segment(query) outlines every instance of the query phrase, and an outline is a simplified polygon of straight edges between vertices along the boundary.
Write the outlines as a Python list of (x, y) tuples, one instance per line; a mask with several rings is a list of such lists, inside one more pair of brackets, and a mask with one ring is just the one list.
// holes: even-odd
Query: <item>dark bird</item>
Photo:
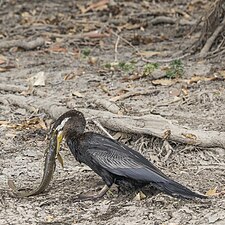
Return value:
[(105, 185), (97, 195), (85, 196), (79, 198), (85, 200), (101, 198), (109, 189), (113, 183), (120, 185), (126, 183), (132, 186), (140, 188), (150, 184), (154, 187), (167, 194), (176, 197), (189, 199), (198, 198), (206, 198), (206, 196), (196, 193), (169, 178), (138, 152), (112, 139), (93, 132), (84, 132), (86, 124), (85, 118), (82, 113), (75, 110), (71, 110), (60, 116), (56, 121), (53, 127), (53, 132), (56, 132), (58, 141), (57, 144), (57, 149), (59, 150), (62, 139), (65, 138), (66, 142), (75, 158), (79, 162), (87, 165), (105, 181)]

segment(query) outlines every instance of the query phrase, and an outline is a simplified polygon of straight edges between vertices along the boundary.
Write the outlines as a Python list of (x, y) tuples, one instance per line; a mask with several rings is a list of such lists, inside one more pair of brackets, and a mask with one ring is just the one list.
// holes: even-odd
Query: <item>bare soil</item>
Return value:
[[(151, 94), (136, 94), (116, 100), (117, 105), (125, 115), (145, 115), (151, 113), (158, 114), (181, 125), (195, 129), (224, 131), (225, 123), (225, 68), (221, 57), (203, 61), (187, 57), (182, 59), (183, 73), (179, 81), (172, 80), (171, 84), (163, 83), (161, 78), (152, 78), (151, 74), (133, 80), (133, 77), (142, 74), (146, 64), (145, 60), (171, 59), (182, 49), (186, 47), (198, 37), (198, 33), (188, 36), (191, 29), (205, 10), (207, 1), (109, 1), (100, 1), (100, 5), (94, 5), (89, 1), (26, 1), (2, 0), (0, 4), (0, 88), (0, 146), (0, 224), (116, 224), (164, 224), (168, 225), (187, 224), (225, 224), (225, 196), (221, 192), (225, 192), (225, 150), (218, 148), (205, 149), (179, 143), (169, 142), (174, 151), (166, 158), (167, 152), (161, 139), (152, 136), (109, 132), (122, 142), (139, 151), (161, 169), (166, 174), (177, 181), (200, 193), (204, 193), (217, 187), (218, 194), (206, 200), (187, 201), (170, 197), (161, 193), (152, 195), (148, 193), (146, 199), (134, 200), (136, 193), (119, 193), (116, 187), (99, 201), (73, 202), (74, 197), (83, 192), (98, 192), (104, 184), (87, 166), (78, 164), (65, 144), (62, 153), (65, 164), (64, 169), (57, 164), (56, 172), (48, 190), (41, 195), (25, 198), (18, 198), (13, 196), (7, 184), (8, 177), (15, 179), (18, 186), (25, 188), (36, 187), (42, 176), (44, 155), (48, 142), (46, 138), (52, 119), (45, 110), (31, 109), (32, 104), (43, 99), (43, 104), (49, 103), (70, 108), (83, 108), (104, 109), (96, 103), (96, 99), (109, 100), (124, 93), (156, 91)], [(23, 48), (16, 41), (26, 41), (35, 40), (39, 37), (44, 38), (44, 44), (30, 49)], [(46, 81), (44, 86), (33, 86), (34, 76), (43, 71)], [(151, 21), (160, 16), (170, 17), (170, 22), (160, 23)], [(24, 104), (7, 101), (8, 96), (13, 99), (17, 96), (24, 97)], [(90, 119), (86, 129), (102, 132)], [(170, 63), (159, 62), (160, 74), (170, 66)], [(7, 85), (14, 85), (20, 90), (13, 88), (6, 90)], [(131, 61), (127, 68), (123, 65)], [(144, 54), (144, 59), (140, 57), (140, 53)], [(193, 81), (193, 77), (198, 77), (197, 81)], [(155, 84), (152, 80), (156, 80), (160, 84)], [(14, 41), (9, 48), (9, 41)], [(115, 65), (115, 58), (120, 65)]]

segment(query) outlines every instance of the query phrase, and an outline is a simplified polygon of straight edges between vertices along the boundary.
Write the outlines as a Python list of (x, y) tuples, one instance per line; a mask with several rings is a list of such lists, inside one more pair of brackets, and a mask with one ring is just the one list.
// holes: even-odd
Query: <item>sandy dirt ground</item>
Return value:
[[(134, 199), (137, 193), (119, 193), (116, 186), (99, 201), (74, 202), (73, 198), (78, 194), (88, 192), (94, 193), (100, 190), (103, 185), (102, 180), (85, 165), (81, 165), (75, 160), (64, 143), (62, 153), (65, 164), (64, 169), (58, 164), (52, 181), (46, 192), (37, 196), (25, 198), (18, 198), (13, 195), (7, 184), (8, 178), (13, 178), (18, 186), (22, 188), (37, 187), (42, 175), (45, 150), (48, 144), (46, 137), (53, 119), (48, 113), (48, 106), (54, 105), (59, 107), (76, 108), (87, 108), (99, 110), (109, 110), (95, 101), (102, 99), (117, 105), (124, 115), (137, 116), (146, 115), (151, 113), (160, 115), (182, 126), (198, 130), (224, 132), (225, 126), (225, 68), (223, 58), (207, 60), (194, 60), (188, 57), (174, 64), (170, 62), (147, 63), (145, 59), (154, 60), (175, 57), (177, 52), (189, 45), (198, 35), (187, 36), (191, 29), (205, 9), (207, 1), (100, 1), (98, 5), (87, 1), (25, 1), (3, 0), (0, 4), (0, 144), (0, 225), (29, 224), (66, 224), (113, 224), (117, 225), (148, 224), (156, 225), (201, 224), (225, 224), (225, 152), (223, 148), (205, 148), (169, 141), (172, 152), (168, 154), (168, 150), (163, 145), (163, 140), (150, 135), (130, 134), (108, 130), (108, 132), (120, 141), (139, 151), (170, 177), (196, 191), (204, 194), (209, 190), (218, 192), (207, 200), (190, 201), (173, 198), (161, 193), (152, 195), (148, 193), (143, 200)], [(175, 65), (179, 66), (180, 74), (173, 70), (176, 79), (159, 77)], [(90, 119), (86, 129), (101, 133), (102, 131)], [(160, 16), (167, 17), (166, 22), (153, 21)], [(43, 103), (42, 107), (37, 108), (35, 102)], [(34, 46), (26, 44), (36, 40)]]

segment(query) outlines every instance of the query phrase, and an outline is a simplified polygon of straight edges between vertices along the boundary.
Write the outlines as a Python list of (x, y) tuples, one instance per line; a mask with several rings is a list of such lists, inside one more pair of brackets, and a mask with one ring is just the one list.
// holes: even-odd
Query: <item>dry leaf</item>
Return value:
[(95, 65), (97, 63), (98, 59), (97, 57), (89, 57), (88, 63), (92, 65)]
[(67, 49), (62, 47), (58, 44), (53, 45), (52, 47), (48, 48), (48, 51), (55, 52), (61, 52), (66, 53), (67, 51)]
[(75, 96), (79, 98), (83, 98), (84, 96), (84, 95), (77, 91), (75, 91), (71, 94), (74, 96)]
[(119, 95), (121, 96), (116, 96), (109, 99), (109, 101), (115, 102), (121, 99), (123, 99), (123, 95)]
[(114, 136), (113, 134), (113, 138), (116, 140), (118, 140), (122, 137), (123, 133), (119, 132), (117, 132)]
[(217, 191), (217, 187), (213, 188), (215, 189), (209, 189), (206, 193), (205, 195), (208, 196), (218, 196), (222, 194), (224, 195), (225, 194), (225, 190), (218, 192)]
[(64, 80), (71, 80), (75, 78), (76, 78), (76, 74), (72, 72), (73, 73), (69, 73), (64, 76)]
[(0, 65), (6, 63), (7, 62), (7, 58), (5, 56), (1, 55), (0, 56)]
[(46, 218), (46, 222), (48, 223), (52, 223), (54, 219), (55, 218), (51, 215), (48, 215)]
[(223, 77), (225, 78), (225, 70), (221, 70), (220, 72), (219, 70), (219, 74)]
[(181, 133), (183, 134), (180, 134), (186, 138), (194, 140), (197, 140), (197, 136), (193, 134), (189, 133)]
[(187, 96), (188, 94), (188, 89), (184, 88), (181, 89), (181, 90), (184, 96)]
[(47, 130), (47, 127), (43, 119), (38, 117), (33, 117), (35, 118), (32, 118), (28, 120), (23, 121), (20, 123), (14, 124), (9, 122), (4, 125), (5, 126), (18, 130), (27, 129), (42, 129)]
[(141, 191), (132, 199), (135, 200), (139, 201), (146, 198), (146, 195)]
[(82, 8), (84, 7), (79, 6), (80, 11), (81, 9), (82, 14), (83, 14), (91, 10), (103, 10), (107, 8), (108, 7), (107, 4), (111, 1), (107, 0), (101, 0), (98, 2), (90, 4), (87, 8)]
[(45, 86), (46, 77), (44, 72), (42, 70), (40, 73), (39, 71), (36, 75), (32, 77), (32, 82), (33, 86)]
[(208, 196), (213, 196), (217, 195), (216, 191), (217, 193), (217, 187), (213, 188), (215, 189), (209, 189), (206, 193), (205, 195)]
[(77, 76), (81, 76), (81, 75), (85, 74), (85, 73), (82, 68), (75, 68), (74, 71), (71, 72), (64, 75), (64, 80), (69, 80), (76, 79)]
[(169, 138), (171, 134), (171, 130), (168, 130), (164, 131), (163, 135), (163, 139), (168, 139)]
[(9, 121), (6, 121), (0, 120), (0, 125), (5, 125), (9, 124)]
[(199, 82), (200, 81), (212, 81), (222, 79), (216, 76), (209, 77), (199, 76), (194, 76), (186, 83), (190, 83), (190, 84)]
[(109, 95), (111, 95), (111, 94), (107, 86), (103, 84), (100, 84), (99, 86), (101, 90)]
[(43, 119), (41, 117), (39, 120), (40, 127), (45, 130), (47, 130), (47, 127)]
[(0, 66), (0, 72), (5, 72), (9, 69), (5, 68), (1, 68)]

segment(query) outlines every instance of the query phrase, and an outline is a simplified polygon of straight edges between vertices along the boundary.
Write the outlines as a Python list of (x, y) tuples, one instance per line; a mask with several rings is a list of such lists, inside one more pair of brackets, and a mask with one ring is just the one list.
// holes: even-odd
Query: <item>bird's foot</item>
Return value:
[(104, 196), (105, 194), (109, 189), (110, 188), (106, 185), (105, 185), (98, 194), (90, 195), (81, 194), (74, 198), (73, 201), (76, 202), (84, 201), (93, 200), (91, 201), (97, 200)]

